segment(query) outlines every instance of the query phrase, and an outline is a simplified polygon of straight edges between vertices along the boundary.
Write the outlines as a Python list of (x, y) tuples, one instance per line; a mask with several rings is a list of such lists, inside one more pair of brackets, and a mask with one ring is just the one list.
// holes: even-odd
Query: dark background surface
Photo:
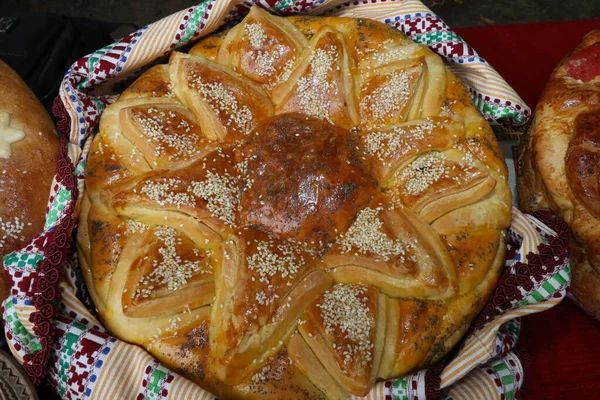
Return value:
[[(600, 0), (421, 0), (453, 27), (478, 26), (493, 24), (526, 23), (530, 22), (576, 20), (600, 17)], [(0, 15), (13, 15), (24, 12), (47, 12), (109, 21), (134, 23), (140, 26), (147, 24), (167, 15), (198, 3), (192, 0), (68, 0), (0, 0)]]

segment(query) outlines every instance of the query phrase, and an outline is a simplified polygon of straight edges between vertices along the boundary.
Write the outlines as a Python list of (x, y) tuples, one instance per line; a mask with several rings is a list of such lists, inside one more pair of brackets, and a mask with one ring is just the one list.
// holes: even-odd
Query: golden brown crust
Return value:
[(325, 120), (332, 124), (348, 129), (356, 125), (358, 121), (356, 91), (356, 77), (352, 72), (354, 65), (354, 60), (349, 56), (343, 35), (329, 27), (323, 27), (312, 37), (308, 45), (295, 63), (293, 69), (288, 78), (273, 88), (272, 97), (277, 113), (299, 113)]
[[(245, 223), (281, 236), (307, 242), (316, 248), (322, 249), (335, 240), (339, 233), (347, 230), (357, 212), (364, 208), (376, 191), (377, 182), (366, 173), (356, 138), (342, 129), (317, 119), (310, 119), (300, 114), (283, 114), (256, 128), (255, 135), (241, 146), (238, 159), (249, 159), (244, 180), (251, 188), (242, 192), (240, 203), (243, 210), (241, 217)], [(280, 176), (295, 176), (295, 180), (281, 180)]]
[(4, 255), (14, 250), (43, 230), (46, 207), (58, 155), (59, 143), (52, 121), (43, 107), (22, 79), (10, 67), (0, 60), (0, 302), (8, 295), (8, 287), (5, 280), (2, 259)]
[(570, 141), (565, 161), (566, 163), (566, 173), (570, 184), (570, 188), (574, 195), (596, 218), (600, 218), (600, 108), (595, 110), (579, 114), (575, 119), (574, 124), (574, 134)]
[(244, 21), (230, 30), (219, 45), (217, 60), (220, 64), (227, 65), (233, 70), (242, 74), (261, 84), (268, 91), (280, 82), (287, 73), (291, 65), (307, 44), (307, 38), (288, 20), (275, 17), (260, 8), (256, 7), (251, 9)]
[(580, 45), (556, 67), (538, 104), (534, 121), (521, 147), (518, 188), (521, 208), (528, 212), (549, 208), (561, 216), (568, 223), (573, 235), (572, 246), (576, 254), (573, 272), (572, 292), (582, 304), (598, 317), (600, 308), (600, 283), (600, 169), (600, 140), (598, 128), (600, 120), (600, 31), (593, 31), (586, 36)]
[(433, 345), (438, 335), (440, 322), (447, 309), (445, 302), (437, 302), (417, 300), (401, 300), (388, 298), (387, 314), (387, 329), (385, 345), (381, 368), (379, 374), (380, 378), (386, 379), (405, 374), (419, 366)]
[(169, 80), (169, 76), (168, 65), (161, 65), (163, 64), (154, 66), (144, 73), (144, 79), (139, 79), (134, 82), (121, 94), (120, 99), (153, 97), (155, 98), (159, 98), (163, 97), (170, 98), (174, 97), (172, 85)]
[(267, 94), (261, 86), (242, 75), (235, 73), (230, 69), (202, 57), (196, 57), (181, 53), (174, 52), (171, 57), (169, 71), (169, 75), (175, 94), (194, 114), (199, 121), (204, 121), (203, 132), (208, 139), (229, 142), (235, 142), (251, 132), (258, 124), (268, 119), (273, 113), (273, 107)]
[(357, 214), (354, 224), (341, 236), (337, 242), (324, 256), (324, 261), (331, 270), (332, 275), (336, 281), (347, 283), (367, 283), (377, 286), (383, 292), (394, 297), (440, 299), (449, 298), (456, 294), (457, 284), (455, 273), (455, 267), (441, 241), (438, 233), (404, 206), (395, 204), (389, 196), (380, 194), (373, 197), (370, 203)]
[[(154, 356), (212, 392), (226, 398), (341, 398), (366, 395), (377, 379), (393, 378), (428, 364), (443, 356), (462, 336), (494, 286), (504, 255), (504, 230), (509, 226), (511, 197), (504, 160), (490, 128), (472, 104), (466, 89), (444, 66), (440, 58), (386, 25), (362, 19), (299, 17), (281, 19), (254, 8), (245, 20), (229, 31), (201, 40), (188, 54), (174, 53), (168, 66), (154, 67), (139, 78), (103, 115), (88, 163), (87, 191), (82, 205), (79, 251), (86, 280), (105, 324), (120, 338), (144, 345)], [(112, 228), (99, 231), (92, 229), (94, 221), (110, 222)]]
[[(373, 385), (379, 370), (386, 330), (386, 298), (375, 286), (360, 284), (338, 284), (329, 290), (323, 293), (303, 315), (298, 331), (331, 376), (348, 392), (357, 396), (365, 396)], [(314, 375), (314, 371), (307, 371), (310, 378)]]

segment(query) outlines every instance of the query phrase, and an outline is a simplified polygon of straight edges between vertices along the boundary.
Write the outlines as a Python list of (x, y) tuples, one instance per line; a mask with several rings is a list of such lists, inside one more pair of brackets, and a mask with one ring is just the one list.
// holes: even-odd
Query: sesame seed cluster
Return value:
[(409, 99), (410, 94), (410, 73), (405, 70), (392, 72), (387, 78), (385, 84), (381, 85), (371, 93), (362, 97), (360, 105), (361, 114), (365, 119), (369, 112), (372, 118), (376, 121), (382, 121), (394, 111), (399, 111), (401, 106)]
[(408, 261), (417, 262), (414, 252), (416, 250), (415, 239), (409, 240), (392, 239), (384, 230), (384, 225), (379, 217), (379, 213), (384, 209), (381, 206), (376, 208), (366, 208), (359, 212), (354, 223), (346, 233), (342, 237), (341, 241), (343, 252), (350, 253), (355, 249), (359, 252), (388, 262), (393, 257), (398, 257), (401, 263)]
[[(86, 197), (82, 207), (81, 251), (99, 311), (115, 335), (142, 345), (158, 357), (173, 363), (172, 354), (178, 354), (182, 373), (225, 398), (247, 391), (256, 397), (277, 393), (280, 398), (309, 398), (312, 393), (335, 397), (366, 395), (377, 379), (396, 377), (425, 362), (448, 350), (446, 342), (458, 328), (455, 319), (436, 319), (441, 307), (449, 307), (457, 296), (473, 293), (473, 304), (488, 295), (464, 285), (455, 260), (469, 260), (465, 275), (492, 266), (472, 263), (459, 246), (471, 239), (460, 219), (476, 212), (468, 206), (492, 199), (505, 178), (497, 167), (489, 167), (490, 151), (474, 139), (461, 102), (444, 86), (452, 76), (438, 70), (432, 52), (372, 23), (331, 19), (331, 24), (304, 25), (311, 17), (290, 22), (255, 8), (241, 24), (188, 54), (174, 52), (168, 64), (149, 70), (104, 113), (90, 156)], [(24, 223), (0, 220), (0, 242), (19, 235)], [(418, 325), (419, 338), (405, 337), (416, 307), (430, 323)], [(476, 307), (455, 313), (469, 318)], [(442, 219), (458, 208), (455, 219)], [(193, 350), (202, 343), (201, 358)], [(501, 229), (492, 223), (480, 229)]]
[(365, 139), (366, 149), (369, 154), (376, 157), (382, 162), (386, 163), (390, 167), (392, 164), (390, 158), (402, 151), (406, 152), (412, 150), (414, 145), (414, 141), (420, 142), (426, 140), (432, 133), (435, 128), (439, 126), (438, 122), (434, 123), (429, 119), (409, 126), (393, 126), (390, 131), (374, 130), (367, 133)]
[(22, 241), (26, 239), (22, 236), (22, 232), (25, 227), (25, 223), (18, 217), (16, 216), (11, 219), (6, 220), (0, 217), (0, 250), (10, 240), (17, 240)]
[(324, 49), (317, 49), (311, 53), (309, 61), (310, 71), (307, 76), (303, 77), (298, 80), (298, 95), (301, 109), (306, 114), (320, 119), (324, 119), (332, 123), (329, 115), (330, 101), (329, 91), (333, 88), (335, 90), (334, 86), (328, 78), (328, 74), (335, 68), (339, 71), (338, 59), (339, 55), (332, 46)]
[(440, 179), (443, 176), (448, 174), (448, 169), (444, 162), (444, 154), (431, 151), (420, 156), (403, 171), (399, 177), (400, 180), (405, 180), (407, 184), (402, 190), (407, 194), (414, 195), (418, 195)]
[(360, 284), (348, 285), (338, 284), (324, 294), (322, 303), (317, 304), (316, 307), (320, 308), (326, 332), (332, 336), (335, 330), (339, 330), (348, 342), (339, 345), (334, 342), (333, 347), (342, 351), (344, 365), (349, 365), (358, 355), (361, 363), (365, 365), (372, 360), (372, 352), (373, 346), (371, 330), (376, 326), (367, 303), (370, 299), (364, 295), (369, 288), (365, 285)]
[(279, 51), (275, 49), (271, 51), (265, 51), (261, 50), (264, 46), (268, 38), (261, 24), (251, 23), (245, 25), (244, 29), (252, 47), (256, 52), (256, 63), (258, 67), (257, 74), (261, 76), (268, 76), (273, 75), (276, 71), (274, 63), (280, 56)]
[(162, 286), (166, 286), (168, 290), (175, 291), (186, 284), (189, 279), (197, 272), (206, 273), (212, 273), (212, 271), (206, 269), (202, 259), (196, 260), (183, 260), (176, 249), (183, 244), (181, 237), (178, 237), (175, 230), (169, 227), (162, 226), (153, 232), (160, 243), (157, 251), (159, 256), (151, 260), (152, 265), (151, 272), (147, 275), (141, 278), (137, 287), (133, 295), (134, 299), (141, 297), (146, 298), (150, 296), (153, 289)]
[(251, 109), (246, 105), (240, 105), (238, 101), (231, 91), (226, 88), (221, 82), (205, 82), (202, 77), (192, 72), (188, 78), (188, 83), (191, 88), (197, 89), (204, 99), (206, 101), (211, 104), (213, 109), (218, 110), (218, 113), (228, 115), (225, 124), (228, 127), (234, 127), (239, 130), (244, 134), (249, 134), (254, 127), (253, 120), (253, 115)]
[(256, 247), (256, 252), (247, 257), (248, 268), (257, 272), (259, 276), (259, 281), (268, 284), (270, 280), (275, 274), (279, 274), (281, 278), (291, 280), (304, 264), (304, 260), (299, 256), (292, 245), (286, 244), (279, 244), (275, 246), (278, 251), (276, 254), (270, 247), (274, 247), (273, 242), (260, 241)]
[[(141, 131), (145, 133), (148, 139), (155, 144), (154, 151), (154, 156), (160, 156), (171, 149), (178, 156), (185, 156), (186, 158), (192, 155), (200, 138), (199, 130), (192, 132), (192, 126), (188, 121), (170, 110), (162, 110), (150, 107), (146, 110), (134, 110), (134, 117), (142, 127)], [(169, 159), (173, 160), (173, 155), (169, 155)]]
[[(297, 275), (306, 264), (306, 260), (296, 244), (292, 242), (288, 241), (276, 243), (272, 240), (255, 240), (252, 244), (255, 249), (247, 255), (246, 260), (251, 277), (251, 282), (258, 282), (261, 289), (256, 294), (255, 299), (259, 306), (269, 306), (278, 303), (280, 299), (284, 300), (281, 288), (285, 290), (292, 286)], [(289, 306), (290, 297), (285, 297), (286, 302), (282, 306), (284, 309)]]

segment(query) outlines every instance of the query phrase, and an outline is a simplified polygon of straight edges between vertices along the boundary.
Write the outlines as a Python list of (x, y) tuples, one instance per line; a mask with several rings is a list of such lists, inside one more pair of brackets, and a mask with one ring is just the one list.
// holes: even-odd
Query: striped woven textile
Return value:
[[(112, 90), (116, 83), (136, 76), (142, 69), (168, 53), (243, 17), (250, 7), (259, 6), (281, 15), (301, 14), (361, 17), (378, 20), (400, 30), (417, 42), (427, 45), (443, 57), (449, 66), (467, 85), (477, 107), (490, 122), (517, 125), (525, 124), (530, 119), (530, 110), (490, 65), (421, 2), (414, 0), (254, 0), (205, 0), (195, 6), (171, 15), (77, 61), (68, 71), (61, 85), (57, 111), (67, 117), (58, 124), (64, 132), (63, 147), (48, 205), (45, 231), (26, 246), (4, 258), (4, 264), (13, 280), (12, 294), (3, 304), (5, 331), (11, 350), (35, 382), (40, 383), (45, 376), (61, 397), (71, 399), (214, 399), (212, 395), (159, 363), (142, 349), (111, 337), (96, 319), (78, 268), (76, 257), (69, 253), (71, 232), (75, 227), (77, 204), (84, 187), (83, 181), (87, 155), (96, 126), (104, 108), (118, 97)], [(457, 399), (513, 399), (522, 383), (523, 373), (519, 358), (512, 352), (519, 333), (518, 317), (554, 306), (563, 298), (569, 279), (568, 253), (557, 242), (565, 241), (565, 231), (556, 229), (560, 224), (549, 216), (526, 216), (515, 209), (509, 239), (511, 245), (505, 273), (498, 287), (502, 290), (514, 289), (510, 297), (493, 295), (455, 356), (440, 373), (432, 374), (433, 369), (418, 371), (402, 378), (378, 383), (366, 398), (421, 400), (437, 397)], [(544, 273), (540, 273), (540, 248), (556, 254), (551, 265), (544, 265)], [(518, 278), (527, 284), (523, 287), (512, 284)], [(58, 268), (64, 271), (62, 281), (58, 281)]]
[[(213, 399), (214, 396), (155, 361), (149, 354), (139, 347), (122, 342), (108, 335), (99, 322), (78, 298), (78, 290), (73, 281), (61, 283), (61, 315), (55, 322), (60, 339), (55, 345), (50, 365), (50, 380), (63, 398), (122, 399), (146, 398), (159, 399)], [(523, 368), (518, 357), (511, 351), (517, 341), (520, 324), (519, 318), (528, 314), (542, 311), (558, 304), (565, 295), (566, 284), (569, 280), (569, 269), (561, 268), (546, 281), (541, 282), (509, 310), (505, 310), (480, 329), (470, 333), (464, 341), (459, 352), (442, 371), (440, 388), (446, 399), (513, 399), (523, 382)], [(530, 254), (535, 254), (540, 245), (557, 234), (538, 220), (513, 209), (513, 222), (509, 234), (519, 240), (520, 244), (515, 254), (508, 262), (513, 265), (521, 260), (526, 249), (534, 249)], [(399, 379), (379, 382), (365, 398), (370, 400), (399, 399), (423, 400), (430, 399), (426, 395), (426, 371), (422, 370)], [(550, 292), (543, 288), (548, 284), (553, 285)], [(69, 275), (75, 277), (76, 271), (72, 270)], [(537, 302), (538, 295), (543, 297)]]

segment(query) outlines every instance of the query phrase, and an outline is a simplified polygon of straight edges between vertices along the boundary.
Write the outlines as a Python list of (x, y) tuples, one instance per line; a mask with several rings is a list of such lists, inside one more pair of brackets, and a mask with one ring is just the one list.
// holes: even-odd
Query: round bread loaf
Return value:
[(3, 268), (2, 257), (18, 248), (43, 230), (45, 213), (59, 150), (59, 142), (52, 122), (46, 111), (33, 93), (18, 75), (6, 64), (0, 60), (0, 268), (0, 301), (5, 299), (9, 292), (8, 279)]
[(580, 45), (556, 67), (537, 106), (534, 121), (527, 134), (523, 139), (519, 164), (518, 190), (520, 206), (526, 213), (542, 209), (550, 209), (562, 217), (571, 227), (573, 261), (571, 292), (591, 314), (600, 320), (600, 30), (588, 34)]
[(466, 89), (434, 53), (385, 25), (366, 19), (302, 17), (279, 18), (254, 6), (243, 21), (228, 31), (205, 38), (187, 54), (173, 52), (168, 65), (154, 66), (139, 78), (103, 114), (90, 153), (78, 233), (80, 259), (86, 281), (103, 322), (118, 338), (142, 345), (165, 364), (222, 398), (295, 399), (334, 398), (365, 395), (378, 379), (394, 378), (435, 362), (457, 343), (488, 298), (504, 262), (505, 232), (511, 221), (511, 198), (504, 159), (491, 130), (472, 104)]

